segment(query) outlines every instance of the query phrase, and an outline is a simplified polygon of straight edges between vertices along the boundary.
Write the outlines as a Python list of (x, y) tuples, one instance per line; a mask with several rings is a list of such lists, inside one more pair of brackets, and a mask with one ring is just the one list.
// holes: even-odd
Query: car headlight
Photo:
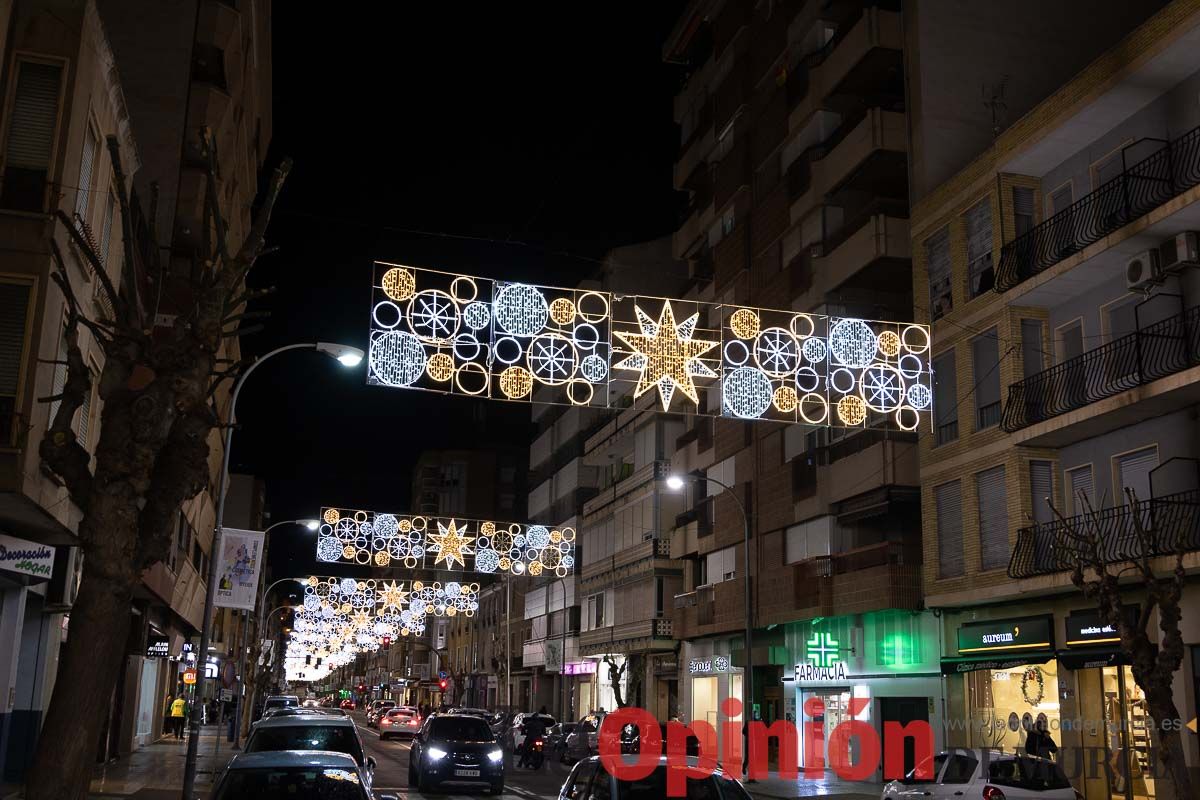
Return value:
[(444, 758), (448, 755), (447, 751), (437, 747), (429, 747), (426, 751), (430, 760), (440, 760)]
[(494, 762), (499, 762), (503, 760), (504, 754), (502, 749), (496, 749), (489, 752), (488, 755), (489, 759)]

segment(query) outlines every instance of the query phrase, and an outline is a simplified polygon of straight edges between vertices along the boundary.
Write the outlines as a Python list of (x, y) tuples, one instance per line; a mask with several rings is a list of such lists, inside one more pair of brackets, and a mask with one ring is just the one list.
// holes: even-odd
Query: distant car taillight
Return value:
[(1004, 793), (999, 788), (989, 785), (984, 787), (982, 794), (983, 800), (1006, 800)]

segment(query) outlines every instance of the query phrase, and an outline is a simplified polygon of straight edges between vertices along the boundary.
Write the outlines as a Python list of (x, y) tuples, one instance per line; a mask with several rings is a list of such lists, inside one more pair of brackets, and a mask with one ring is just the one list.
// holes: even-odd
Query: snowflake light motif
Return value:
[(327, 562), (335, 562), (340, 559), (342, 551), (342, 545), (335, 537), (320, 537), (317, 544), (317, 556), (319, 560)]
[(755, 343), (755, 359), (764, 372), (775, 377), (781, 377), (791, 373), (797, 368), (799, 360), (799, 351), (794, 337), (787, 331), (777, 326), (761, 331)]
[(579, 369), (581, 375), (587, 380), (593, 383), (599, 383), (605, 380), (608, 375), (608, 364), (602, 357), (593, 354), (585, 356), (581, 361)]
[(415, 334), (421, 339), (432, 342), (439, 343), (451, 340), (459, 328), (459, 314), (455, 302), (447, 295), (437, 290), (425, 290), (416, 294), (410, 302), (408, 312), (409, 324)]
[(910, 386), (907, 391), (907, 397), (909, 404), (918, 410), (923, 410), (929, 407), (932, 400), (932, 392), (926, 385), (917, 383)]
[(905, 394), (902, 378), (897, 371), (883, 364), (875, 364), (863, 371), (860, 377), (860, 391), (863, 399), (873, 411), (888, 412), (896, 410), (902, 402)]
[(559, 385), (565, 382), (574, 372), (576, 364), (576, 354), (572, 343), (560, 334), (544, 334), (533, 339), (530, 345), (527, 358), (530, 371), (538, 379), (548, 385)]
[(491, 320), (491, 314), (487, 305), (480, 302), (472, 302), (466, 306), (463, 312), (463, 320), (466, 325), (473, 330), (481, 330), (487, 327)]

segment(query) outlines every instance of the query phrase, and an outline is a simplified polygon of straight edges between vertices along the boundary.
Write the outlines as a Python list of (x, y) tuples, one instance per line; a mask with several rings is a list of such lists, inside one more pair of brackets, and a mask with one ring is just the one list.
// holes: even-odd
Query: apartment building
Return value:
[[(1200, 3), (1179, 1), (1106, 8), (1110, 19), (1126, 18), (1103, 37), (1063, 40), (1084, 65), (1065, 74), (966, 158), (929, 152), (914, 161), (942, 179), (928, 181), (912, 212), (916, 317), (933, 323), (934, 427), (920, 442), (925, 603), (939, 610), (947, 716), (971, 723), (948, 733), (948, 745), (1020, 747), (1027, 721), (1044, 716), (1060, 745), (1059, 762), (1095, 765), (1074, 783), (1089, 798), (1154, 798), (1164, 790), (1155, 776), (1145, 699), (1131, 674), (1127, 653), (1070, 578), (1077, 551), (1070, 534), (1086, 526), (1100, 537), (1103, 558), (1118, 563), (1136, 552), (1136, 523), (1143, 523), (1155, 553), (1187, 549), (1182, 626), (1187, 652), (1173, 683), (1176, 704), (1185, 720), (1197, 715), (1196, 675), (1200, 674), (1200, 588), (1190, 576), (1199, 566), (1200, 432), (1197, 427), (1200, 344), (1196, 338), (1200, 215)], [(1200, 766), (1195, 737), (1184, 738), (1188, 765)], [(1127, 605), (1143, 603), (1137, 580), (1124, 589)], [(1147, 629), (1158, 637), (1157, 610)], [(1173, 559), (1156, 562), (1165, 574)], [(927, 121), (914, 113), (914, 129)]]
[[(138, 249), (132, 258), (139, 271), (156, 245), (169, 266), (188, 265), (201, 246), (206, 161), (200, 158), (200, 133), (207, 126), (219, 143), (218, 184), (230, 248), (236, 248), (248, 229), (251, 203), (270, 131), (269, 4), (207, 0), (168, 8), (156, 3), (91, 1), (52, 9), (42, 2), (14, 2), (0, 7), (0, 78), (5, 86), (0, 114), (0, 386), (0, 534), (55, 549), (49, 585), (25, 578), (5, 587), (3, 614), (7, 656), (0, 664), (0, 687), (7, 689), (0, 740), (4, 780), (19, 780), (34, 751), (41, 717), (53, 689), (59, 647), (68, 635), (69, 613), (82, 557), (74, 532), (80, 516), (61, 485), (41, 469), (37, 446), (57, 406), (37, 401), (61, 391), (65, 300), (49, 276), (54, 268), (48, 243), (52, 236), (64, 255), (72, 287), (94, 319), (107, 313), (100, 282), (56, 215), (60, 210), (96, 252), (108, 276), (118, 283), (124, 258), (122, 228), (132, 228)], [(135, 595), (127, 663), (116, 690), (98, 755), (102, 761), (151, 741), (158, 735), (163, 697), (178, 688), (186, 642), (200, 627), (214, 520), (212, 497), (204, 491), (182, 508), (169, 559), (148, 569)], [(79, 441), (90, 450), (98, 441), (101, 409), (95, 388), (72, 424)], [(107, 139), (117, 139), (133, 219), (122, 220)], [(87, 331), (80, 332), (84, 358), (98, 376), (103, 366), (103, 352)], [(210, 442), (214, 486), (221, 459), (220, 437), (215, 431)], [(175, 295), (163, 287), (160, 323), (168, 325)], [(146, 213), (156, 208), (159, 242), (148, 241)], [(224, 356), (237, 357), (237, 342), (232, 340)], [(147, 278), (140, 271), (134, 282), (144, 290)], [(154, 184), (159, 202), (149, 205)]]

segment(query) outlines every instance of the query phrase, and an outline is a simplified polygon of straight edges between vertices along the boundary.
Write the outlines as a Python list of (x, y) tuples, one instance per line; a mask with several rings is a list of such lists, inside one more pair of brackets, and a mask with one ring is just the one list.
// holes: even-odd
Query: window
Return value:
[(721, 221), (721, 229), (723, 235), (729, 235), (735, 227), (735, 213), (733, 208), (731, 208), (723, 214)]
[(939, 319), (951, 310), (953, 303), (951, 285), (951, 261), (948, 230), (944, 229), (928, 239), (924, 243), (930, 291), (930, 313), (932, 321)]
[(1001, 414), (999, 360), (998, 343), (995, 329), (972, 341), (974, 392), (977, 413), (976, 430), (981, 430), (999, 424)]
[(210, 84), (222, 90), (226, 90), (226, 79), (224, 51), (220, 48), (213, 45), (196, 42), (193, 46), (192, 79), (198, 82)]
[(597, 768), (598, 762), (583, 761), (579, 763), (574, 772), (568, 779), (563, 793), (565, 800), (585, 800), (588, 794), (588, 785)]
[(731, 546), (707, 554), (705, 558), (707, 562), (706, 570), (708, 582), (714, 584), (736, 578), (736, 546)]
[(661, 577), (655, 577), (654, 581), (655, 595), (655, 617), (661, 617), (665, 614), (664, 579)]
[(1070, 207), (1072, 203), (1072, 187), (1069, 181), (1068, 183), (1054, 191), (1049, 196), (1050, 214), (1057, 214), (1064, 211)]
[(605, 626), (605, 596), (602, 592), (601, 594), (592, 595), (588, 597), (588, 617), (591, 622), (591, 629), (597, 629)]
[(991, 290), (994, 284), (992, 215), (990, 198), (986, 198), (968, 211), (965, 218), (967, 240), (968, 282), (969, 297), (974, 298)]
[(591, 785), (589, 800), (610, 800), (612, 796), (612, 781), (610, 775), (601, 764), (598, 768)]
[(84, 395), (83, 402), (78, 413), (77, 438), (78, 443), (85, 449), (89, 449), (90, 441), (90, 430), (93, 419), (93, 407), (97, 391), (97, 377), (95, 368), (89, 368), (89, 373), (91, 380), (91, 384), (88, 390)]
[(1039, 525), (1048, 524), (1054, 521), (1054, 515), (1046, 501), (1047, 497), (1054, 502), (1052, 473), (1052, 462), (1041, 460), (1034, 460), (1030, 462), (1030, 478), (1031, 506), (1033, 521)]
[[(67, 368), (66, 363), (68, 346), (65, 327), (60, 335), (58, 352), (56, 356), (56, 362), (53, 368), (51, 396), (61, 395), (65, 389), (67, 377)], [(52, 426), (57, 416), (61, 401), (55, 400), (50, 403), (49, 415), (47, 423), (48, 427)]]
[(116, 205), (116, 199), (112, 192), (106, 194), (100, 241), (100, 260), (102, 265), (107, 267), (111, 244), (111, 237)]
[(76, 194), (75, 211), (77, 225), (86, 225), (88, 221), (88, 215), (98, 144), (98, 138), (93, 127), (89, 123), (85, 129)]
[(1035, 194), (1033, 189), (1024, 187), (1012, 187), (1012, 199), (1015, 233), (1018, 238), (1033, 229), (1035, 217)]
[(953, 753), (948, 760), (942, 778), (942, 784), (967, 784), (974, 775), (978, 762), (973, 755), (966, 753)]
[(3, 177), (0, 181), (0, 206), (12, 209), (39, 212), (43, 211), (56, 131), (62, 70), (61, 66), (19, 60), (16, 65), (17, 75), (12, 105), (9, 110)]
[(0, 283), (0, 447), (7, 447), (14, 441), (15, 433), (16, 401), (25, 350), (26, 327), (31, 288), (30, 284)]
[(977, 474), (976, 479), (981, 560), (981, 569), (986, 570), (998, 569), (1007, 566), (1009, 558), (1007, 507), (1004, 466), (999, 466)]
[(936, 444), (941, 445), (956, 440), (958, 436), (956, 365), (954, 351), (951, 350), (935, 358), (933, 364), (934, 376), (934, 406), (936, 422)]
[(936, 507), (939, 562), (939, 577), (943, 578), (958, 577), (964, 575), (964, 561), (962, 536), (963, 528), (961, 493), (961, 484), (958, 480), (935, 487), (935, 501)]
[(1027, 379), (1040, 372), (1045, 368), (1043, 356), (1042, 335), (1042, 323), (1038, 320), (1022, 319), (1021, 324), (1022, 350), (1023, 360), (1023, 377)]
[(1117, 482), (1117, 493), (1115, 505), (1124, 505), (1132, 501), (1126, 494), (1126, 488), (1133, 491), (1137, 501), (1146, 501), (1152, 497), (1151, 471), (1158, 466), (1158, 449), (1156, 444), (1148, 447), (1114, 457), (1115, 475)]
[(833, 524), (833, 516), (823, 516), (789, 527), (785, 534), (785, 563), (790, 564), (821, 556), (828, 556), (831, 551), (831, 539)]
[(1091, 464), (1080, 466), (1066, 471), (1067, 479), (1066, 484), (1070, 491), (1067, 504), (1072, 514), (1081, 514), (1086, 512), (1089, 503), (1094, 509), (1095, 503), (1093, 477)]
[(1093, 190), (1121, 177), (1123, 170), (1122, 149), (1118, 149), (1092, 165), (1091, 171)]

